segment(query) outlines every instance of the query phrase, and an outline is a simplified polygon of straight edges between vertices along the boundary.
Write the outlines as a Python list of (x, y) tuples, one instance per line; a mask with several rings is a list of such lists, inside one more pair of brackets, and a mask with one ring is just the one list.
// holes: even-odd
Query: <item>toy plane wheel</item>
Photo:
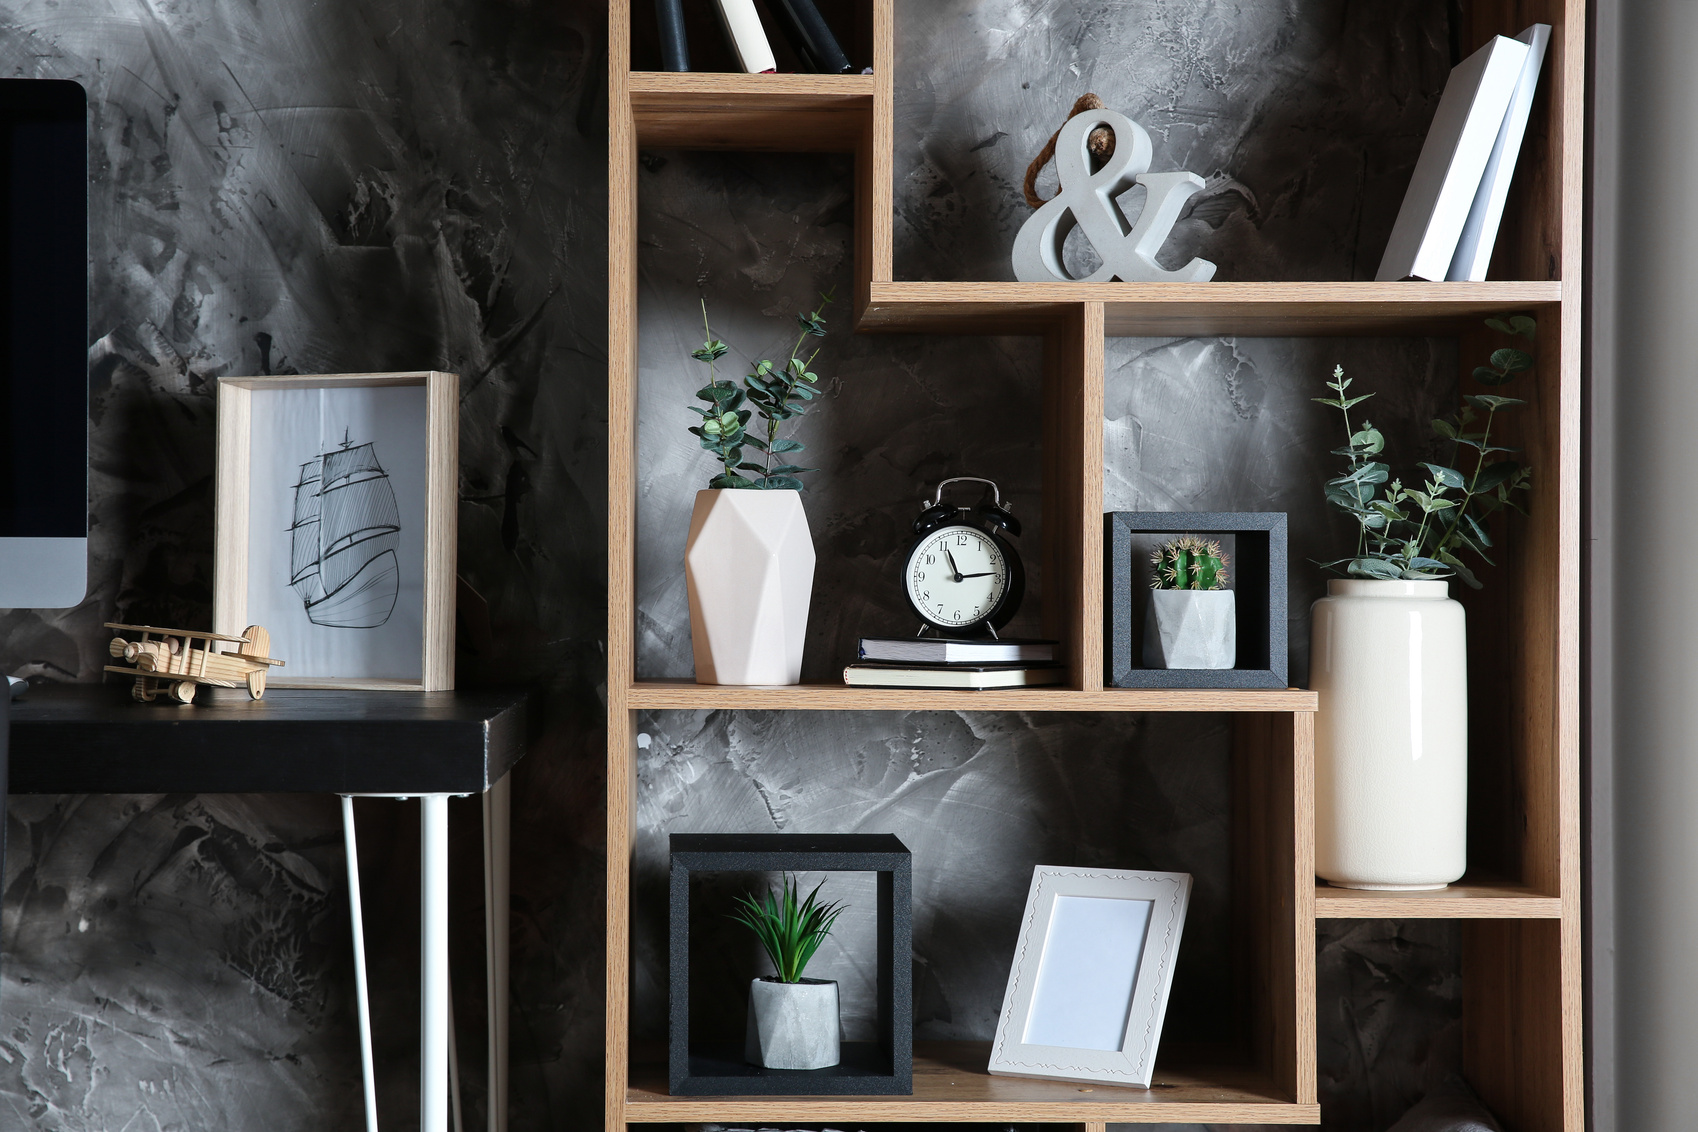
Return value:
[(139, 702), (150, 702), (154, 699), (156, 694), (149, 685), (149, 681), (143, 677), (138, 677), (132, 687), (131, 694), (133, 699)]
[(173, 684), (170, 690), (170, 697), (178, 703), (187, 704), (192, 702), (196, 693), (196, 685), (189, 681), (180, 681)]

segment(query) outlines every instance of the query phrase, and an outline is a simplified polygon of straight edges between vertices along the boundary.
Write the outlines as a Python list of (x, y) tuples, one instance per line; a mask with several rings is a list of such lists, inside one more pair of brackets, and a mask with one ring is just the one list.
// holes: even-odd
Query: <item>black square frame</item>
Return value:
[[(1287, 517), (1285, 513), (1153, 512), (1112, 512), (1104, 514), (1104, 576), (1108, 589), (1104, 606), (1105, 682), (1117, 688), (1169, 688), (1282, 689), (1288, 687), (1287, 562)], [(1233, 589), (1236, 594), (1237, 664), (1232, 670), (1150, 669), (1140, 666), (1142, 641), (1133, 638), (1134, 603), (1143, 601), (1146, 587), (1135, 583), (1131, 543), (1136, 535), (1188, 534), (1215, 536), (1230, 535), (1234, 537)]]
[[(670, 904), (669, 1091), (671, 1095), (912, 1095), (912, 884), (910, 851), (892, 834), (674, 834), (670, 836)], [(725, 1047), (691, 1046), (689, 1035), (689, 923), (691, 874), (707, 872), (868, 872), (877, 874), (878, 1004), (876, 1042), (843, 1042), (841, 1064), (821, 1070), (774, 1070), (746, 1064), (741, 1044)]]

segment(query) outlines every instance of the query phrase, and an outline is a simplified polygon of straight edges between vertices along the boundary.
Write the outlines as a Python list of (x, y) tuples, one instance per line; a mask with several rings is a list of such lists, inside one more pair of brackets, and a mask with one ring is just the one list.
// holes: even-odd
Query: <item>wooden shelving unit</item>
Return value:
[[(1553, 39), (1489, 283), (1251, 282), (1092, 285), (895, 281), (892, 252), (894, 0), (858, 0), (854, 46), (874, 67), (871, 76), (667, 74), (632, 69), (632, 0), (611, 0), (609, 14), (609, 369), (607, 1015), (606, 1127), (679, 1122), (1071, 1122), (1099, 1132), (1109, 1123), (1314, 1124), (1321, 1120), (1316, 1088), (1315, 932), (1318, 919), (1434, 918), (1463, 920), (1463, 1056), (1466, 1075), (1511, 1132), (1582, 1132), (1579, 866), (1578, 681), (1581, 189), (1585, 0), (1463, 0), (1463, 51), (1537, 20), (1553, 24)], [(668, 1097), (662, 1061), (629, 1042), (631, 880), (638, 711), (706, 709), (827, 711), (1234, 712), (1233, 915), (1244, 944), (1245, 1042), (1232, 1062), (1191, 1064), (1165, 1053), (1150, 1091), (989, 1077), (985, 1046), (968, 1043), (917, 1045), (912, 1097)], [(1069, 687), (986, 693), (853, 689), (836, 685), (736, 689), (640, 679), (635, 667), (637, 157), (642, 147), (854, 153), (856, 174), (855, 321), (863, 333), (1026, 334), (1043, 340), (1044, 632), (1063, 641), (1072, 677)], [(1538, 368), (1515, 437), (1538, 473), (1531, 515), (1504, 532), (1499, 568), (1469, 605), (1471, 690), (1470, 860), (1481, 873), (1438, 893), (1355, 892), (1318, 885), (1313, 875), (1313, 694), (1306, 691), (1160, 691), (1103, 689), (1101, 539), (1105, 335), (1457, 335), (1465, 374), (1487, 348), (1479, 319), (1507, 310), (1539, 318)]]

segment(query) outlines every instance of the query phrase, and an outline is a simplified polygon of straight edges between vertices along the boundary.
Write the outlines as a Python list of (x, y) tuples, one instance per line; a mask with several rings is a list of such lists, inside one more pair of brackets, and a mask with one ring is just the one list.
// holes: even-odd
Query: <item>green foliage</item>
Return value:
[[(796, 315), (800, 333), (783, 367), (762, 358), (743, 379), (742, 385), (717, 377), (716, 363), (729, 349), (723, 341), (713, 338), (703, 300), (705, 342), (689, 356), (710, 366), (710, 383), (695, 394), (707, 407), (687, 406), (703, 420), (688, 430), (720, 461), (721, 471), (710, 479), (709, 488), (805, 489), (799, 476), (814, 469), (783, 461), (774, 464), (775, 457), (804, 450), (802, 442), (778, 436), (782, 424), (803, 415), (818, 392), (819, 376), (810, 368), (819, 351), (815, 350), (805, 360), (800, 356), (803, 344), (810, 337), (822, 338), (827, 334), (823, 312), (833, 297), (825, 293), (815, 310)], [(749, 422), (758, 413), (766, 428), (748, 431)], [(745, 461), (744, 447), (752, 448), (761, 455)]]
[[(1474, 589), (1482, 585), (1459, 555), (1465, 551), (1490, 565), (1487, 548), (1493, 546), (1482, 521), (1504, 507), (1522, 510), (1512, 495), (1529, 487), (1530, 469), (1510, 457), (1518, 450), (1491, 443), (1496, 413), (1524, 404), (1522, 400), (1490, 394), (1467, 394), (1457, 415), (1431, 422), (1435, 434), (1452, 445), (1452, 464), (1473, 463), (1469, 473), (1450, 466), (1423, 462), (1419, 489), (1392, 478), (1389, 465), (1379, 459), (1385, 444), (1383, 435), (1365, 419), (1359, 429), (1351, 425), (1350, 408), (1374, 395), (1348, 396), (1350, 382), (1338, 366), (1327, 384), (1334, 396), (1313, 400), (1342, 412), (1347, 445), (1332, 451), (1347, 460), (1345, 472), (1325, 483), (1326, 502), (1354, 518), (1359, 532), (1355, 555), (1320, 565), (1356, 578), (1430, 580), (1456, 575)], [(1533, 356), (1515, 347), (1494, 350), (1488, 365), (1473, 370), (1474, 379), (1487, 386), (1501, 385), (1533, 368)], [(1537, 328), (1534, 319), (1519, 315), (1506, 319), (1487, 319), (1485, 325), (1496, 331), (1533, 340)]]
[(1226, 589), (1228, 557), (1222, 553), (1219, 541), (1209, 541), (1193, 536), (1185, 536), (1166, 543), (1152, 552), (1151, 561), (1155, 568), (1151, 588), (1185, 590), (1219, 590)]
[(785, 877), (780, 890), (767, 892), (759, 899), (744, 895), (737, 897), (739, 908), (730, 917), (755, 932), (781, 980), (787, 983), (799, 982), (806, 966), (830, 932), (837, 918), (844, 909), (840, 902), (818, 903), (817, 897), (823, 881), (803, 900), (799, 899), (799, 887), (794, 877)]

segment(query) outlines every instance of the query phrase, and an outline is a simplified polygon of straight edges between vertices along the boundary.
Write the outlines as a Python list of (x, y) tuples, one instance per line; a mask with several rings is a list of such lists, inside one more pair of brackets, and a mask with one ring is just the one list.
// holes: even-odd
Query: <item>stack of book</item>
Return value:
[[(768, 0), (768, 9), (804, 66), (817, 73), (840, 74), (851, 72), (851, 64), (812, 0)], [(771, 73), (777, 70), (774, 54), (753, 0), (715, 0), (724, 32), (746, 73)], [(683, 0), (656, 0), (664, 70), (676, 72), (690, 71), (689, 53), (684, 21)]]
[(1066, 669), (1055, 663), (1056, 642), (1047, 640), (991, 639), (977, 640), (909, 637), (901, 638), (861, 638), (858, 651), (860, 662), (845, 667), (844, 679), (849, 686), (909, 688), (983, 689), (1051, 685), (1066, 681)]
[(1377, 274), (1377, 280), (1484, 281), (1551, 32), (1550, 24), (1534, 24), (1514, 39), (1497, 36), (1451, 71)]

